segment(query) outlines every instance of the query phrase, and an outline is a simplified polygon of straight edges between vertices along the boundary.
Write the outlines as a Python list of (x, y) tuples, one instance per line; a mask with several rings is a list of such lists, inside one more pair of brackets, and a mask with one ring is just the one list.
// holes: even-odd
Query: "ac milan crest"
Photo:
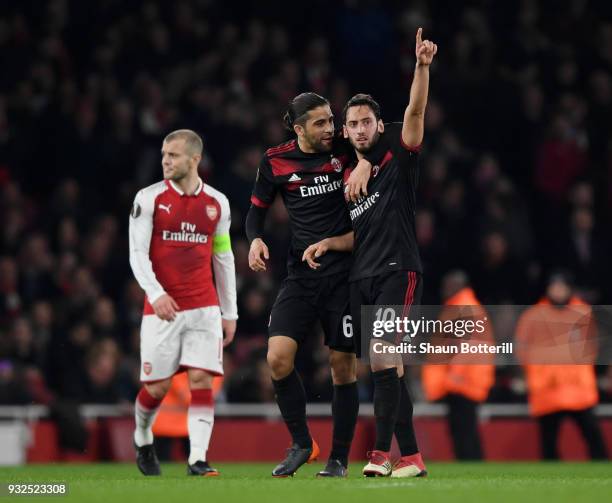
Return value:
[(150, 375), (152, 371), (152, 364), (149, 362), (144, 362), (143, 365), (143, 370), (145, 374), (146, 375)]
[(341, 172), (343, 168), (342, 162), (338, 159), (334, 157), (332, 157), (330, 161), (333, 167), (336, 172)]
[(207, 205), (206, 208), (206, 212), (209, 219), (213, 220), (217, 217), (218, 213), (216, 206), (212, 205)]

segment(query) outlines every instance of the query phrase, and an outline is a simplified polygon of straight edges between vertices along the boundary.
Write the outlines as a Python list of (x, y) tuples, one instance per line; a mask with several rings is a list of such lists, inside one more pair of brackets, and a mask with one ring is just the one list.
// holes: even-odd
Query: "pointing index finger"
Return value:
[(416, 41), (417, 45), (421, 44), (422, 42), (422, 27), (419, 27), (417, 31), (416, 37)]

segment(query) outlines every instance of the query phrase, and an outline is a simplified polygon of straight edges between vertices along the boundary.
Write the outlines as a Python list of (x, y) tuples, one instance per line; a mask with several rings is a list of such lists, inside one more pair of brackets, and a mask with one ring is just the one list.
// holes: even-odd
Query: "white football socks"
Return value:
[(153, 439), (152, 426), (159, 408), (161, 401), (154, 398), (149, 394), (147, 390), (143, 387), (138, 394), (135, 403), (135, 423), (136, 427), (134, 433), (134, 440), (137, 446), (149, 445), (153, 443)]
[(188, 462), (190, 465), (195, 463), (200, 460), (205, 462), (214, 423), (214, 406), (211, 389), (196, 389), (191, 391), (191, 403), (188, 410), (188, 426), (190, 446), (190, 452)]

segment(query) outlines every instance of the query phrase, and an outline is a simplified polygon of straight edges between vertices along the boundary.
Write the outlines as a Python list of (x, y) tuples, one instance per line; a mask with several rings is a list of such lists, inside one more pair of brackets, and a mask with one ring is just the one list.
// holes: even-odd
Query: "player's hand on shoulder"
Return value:
[(303, 253), (302, 262), (306, 261), (311, 269), (316, 270), (322, 265), (314, 260), (324, 255), (329, 249), (329, 241), (326, 237), (326, 239), (313, 244), (308, 247)]
[(437, 45), (429, 40), (422, 40), (422, 28), (418, 28), (416, 36), (416, 46), (415, 51), (417, 62), (420, 65), (426, 66), (432, 63), (433, 59), (437, 52)]
[(347, 181), (345, 188), (345, 198), (355, 203), (359, 198), (367, 196), (367, 185), (371, 175), (372, 166), (370, 162), (364, 159), (361, 159), (355, 168), (351, 173)]
[(267, 246), (261, 238), (257, 238), (252, 241), (249, 252), (248, 256), (249, 266), (252, 270), (257, 272), (262, 271), (266, 271), (266, 264), (264, 260), (269, 260), (269, 251)]
[(223, 346), (226, 347), (231, 344), (234, 338), (236, 330), (236, 320), (228, 320), (222, 319), (222, 327), (224, 335)]
[(161, 319), (167, 321), (174, 321), (178, 312), (180, 308), (174, 299), (168, 294), (164, 294), (152, 303), (152, 307), (156, 315)]

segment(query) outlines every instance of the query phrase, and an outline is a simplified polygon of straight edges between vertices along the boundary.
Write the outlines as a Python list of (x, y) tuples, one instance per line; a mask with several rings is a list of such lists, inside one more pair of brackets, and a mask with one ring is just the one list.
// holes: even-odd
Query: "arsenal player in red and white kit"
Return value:
[(212, 376), (223, 374), (223, 349), (234, 337), (237, 315), (235, 269), (229, 234), (230, 222), (230, 204), (223, 194), (202, 182), (197, 173), (203, 147), (201, 138), (192, 130), (178, 130), (169, 134), (162, 143), (162, 163), (164, 180), (139, 191), (134, 201), (129, 226), (130, 262), (134, 275), (146, 294), (141, 331), (141, 380), (144, 385), (137, 397), (135, 405), (136, 426), (134, 440), (137, 452), (137, 465), (144, 475), (160, 475), (160, 469), (153, 445), (152, 425), (159, 406), (170, 386), (172, 376), (180, 370), (187, 370), (191, 392), (191, 402), (188, 414), (190, 449), (187, 473), (193, 475), (213, 476), (219, 473), (207, 463), (206, 455), (214, 421), (212, 390)]

